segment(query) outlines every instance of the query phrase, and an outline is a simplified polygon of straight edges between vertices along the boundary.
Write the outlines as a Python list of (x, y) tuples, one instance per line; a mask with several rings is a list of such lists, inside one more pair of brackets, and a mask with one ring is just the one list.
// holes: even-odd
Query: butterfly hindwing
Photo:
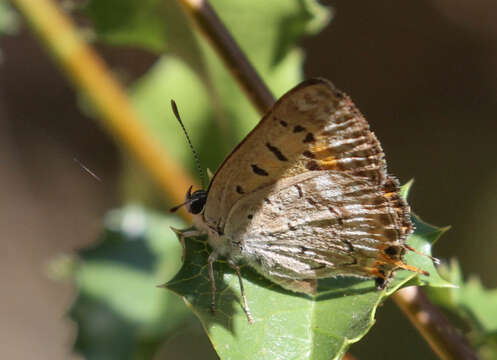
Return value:
[(409, 229), (403, 229), (396, 210), (397, 204), (391, 197), (386, 196), (381, 185), (375, 185), (358, 177), (334, 170), (312, 171), (281, 180), (275, 185), (262, 188), (239, 200), (231, 210), (227, 220), (226, 233), (241, 245), (245, 260), (253, 267), (283, 287), (294, 286), (293, 280), (302, 280), (333, 277), (339, 275), (366, 277), (384, 276), (388, 278), (401, 260), (404, 251), (402, 247), (405, 233)]

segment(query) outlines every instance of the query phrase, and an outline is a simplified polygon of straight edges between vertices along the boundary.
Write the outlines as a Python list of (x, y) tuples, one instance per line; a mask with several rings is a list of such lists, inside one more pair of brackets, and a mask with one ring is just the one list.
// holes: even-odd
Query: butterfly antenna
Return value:
[(197, 169), (200, 175), (202, 184), (202, 188), (206, 189), (205, 188), (205, 175), (203, 170), (202, 169), (200, 161), (198, 154), (193, 146), (193, 145), (186, 130), (184, 125), (180, 117), (178, 109), (176, 104), (174, 100), (171, 99), (171, 105), (173, 112), (181, 127), (184, 133), (189, 145), (194, 157), (196, 163)]

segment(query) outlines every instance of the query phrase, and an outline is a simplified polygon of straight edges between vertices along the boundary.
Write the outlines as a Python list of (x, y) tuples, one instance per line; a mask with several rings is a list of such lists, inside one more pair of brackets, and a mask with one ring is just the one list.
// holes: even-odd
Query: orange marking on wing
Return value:
[(383, 279), (386, 279), (386, 277), (383, 273), (376, 269), (373, 269), (372, 273), (374, 276), (379, 277)]
[(367, 267), (365, 269), (374, 276), (377, 277), (381, 277), (379, 278), (385, 279), (386, 277), (377, 267), (376, 269), (376, 264), (378, 264), (377, 262), (373, 268)]
[(338, 168), (338, 165), (337, 160), (336, 160), (332, 157), (331, 157), (318, 161), (318, 165), (319, 164), (321, 168), (323, 168), (327, 170), (333, 170)]
[(316, 159), (334, 159), (333, 153), (331, 149), (327, 143), (319, 143), (314, 145), (310, 149), (313, 154), (314, 154)]
[(334, 170), (338, 169), (338, 163), (336, 159), (333, 155), (332, 151), (327, 143), (319, 143), (312, 146), (310, 150), (320, 167), (320, 168), (328, 170)]

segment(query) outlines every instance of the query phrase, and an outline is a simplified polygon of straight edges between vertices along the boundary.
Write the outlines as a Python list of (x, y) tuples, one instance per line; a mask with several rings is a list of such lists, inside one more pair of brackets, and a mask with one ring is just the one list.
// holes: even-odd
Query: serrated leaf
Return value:
[(180, 247), (168, 225), (174, 222), (174, 218), (166, 218), (138, 207), (128, 207), (122, 210), (113, 210), (106, 217), (106, 228), (97, 245), (79, 252), (79, 260), (71, 272), (78, 289), (78, 295), (70, 310), (70, 315), (78, 327), (78, 333), (75, 345), (75, 350), (85, 355), (86, 359), (118, 359), (147, 358), (156, 350), (158, 346), (175, 328), (189, 318), (189, 313), (180, 299), (165, 292), (157, 287), (165, 278), (171, 278), (180, 266)]
[(407, 285), (416, 285), (421, 286), (428, 285), (432, 287), (455, 287), (452, 283), (444, 279), (439, 273), (433, 262), (430, 258), (432, 254), (432, 247), (444, 233), (450, 229), (450, 227), (439, 228), (429, 224), (420, 219), (418, 215), (412, 214), (411, 219), (415, 227), (415, 232), (408, 238), (408, 244), (414, 248), (422, 254), (426, 254), (428, 256), (424, 256), (408, 251), (405, 256), (406, 262), (426, 271), (430, 273), (430, 276), (421, 275), (417, 275), (413, 273), (404, 271), (398, 277), (402, 277), (405, 273), (409, 278)]
[[(450, 230), (450, 226), (440, 228), (424, 222), (419, 216), (411, 212), (411, 220), (414, 226), (415, 230), (408, 240), (408, 244), (416, 249), (420, 254), (412, 252), (406, 252), (405, 259), (407, 263), (416, 262), (415, 266), (430, 273), (429, 277), (422, 275), (417, 275), (410, 272), (403, 272), (410, 277), (409, 282), (404, 286), (415, 285), (421, 286), (426, 285), (434, 287), (455, 287), (453, 283), (444, 279), (439, 273), (430, 257), (432, 254), (432, 247), (446, 231)], [(400, 188), (400, 195), (406, 202), (414, 183), (413, 178)], [(423, 253), (426, 256), (418, 256)], [(397, 277), (403, 276), (402, 274)]]
[(432, 302), (446, 310), (450, 315), (456, 319), (468, 336), (473, 345), (478, 351), (482, 359), (497, 359), (497, 289), (486, 289), (481, 283), (480, 279), (474, 276), (465, 281), (459, 264), (456, 260), (452, 260), (449, 265), (445, 265), (440, 268), (442, 275), (458, 286), (454, 288), (438, 288), (428, 289), (427, 293)]
[(409, 181), (400, 188), (399, 194), (401, 198), (407, 201), (409, 194), (414, 183), (414, 179), (412, 179)]
[[(215, 262), (216, 285), (218, 289), (216, 315), (210, 314), (210, 285), (208, 280), (207, 263), (209, 249), (204, 238), (186, 238), (186, 255), (182, 270), (165, 286), (183, 297), (192, 310), (200, 319), (221, 359), (339, 359), (352, 343), (359, 341), (368, 331), (374, 323), (374, 316), (378, 305), (399, 288), (415, 283), (423, 285), (442, 286), (452, 285), (440, 277), (429, 257), (412, 252), (404, 258), (409, 264), (430, 272), (429, 277), (406, 271), (398, 271), (390, 287), (383, 291), (376, 291), (374, 281), (347, 277), (319, 280), (318, 295), (314, 297), (290, 292), (283, 289), (259, 275), (248, 267), (241, 269), (249, 304), (256, 323), (249, 325), (240, 303), (240, 292), (237, 278), (227, 264), (221, 261)], [(418, 251), (431, 256), (431, 247), (444, 231), (425, 223), (415, 216), (417, 231), (409, 238), (408, 243)]]

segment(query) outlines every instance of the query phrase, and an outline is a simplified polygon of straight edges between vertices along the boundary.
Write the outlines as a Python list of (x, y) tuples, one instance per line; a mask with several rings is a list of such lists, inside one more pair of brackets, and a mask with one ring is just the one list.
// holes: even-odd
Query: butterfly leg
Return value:
[(211, 310), (212, 314), (215, 314), (216, 306), (216, 287), (214, 275), (213, 264), (216, 260), (218, 258), (218, 254), (214, 251), (209, 255), (208, 260), (208, 270), (209, 278), (211, 286)]
[(184, 239), (186, 238), (204, 235), (205, 233), (199, 230), (195, 229), (191, 229), (183, 230), (175, 228), (171, 226), (170, 229), (177, 234), (178, 237), (180, 242), (184, 249)]
[(178, 237), (180, 243), (182, 248), (182, 260), (184, 260), (186, 248), (185, 243), (185, 238), (193, 237), (198, 236), (204, 235), (204, 232), (200, 231), (201, 230), (193, 229), (183, 230), (175, 228), (171, 226), (170, 229), (174, 232), (175, 232)]
[(234, 269), (237, 275), (239, 282), (240, 289), (243, 302), (243, 306), (244, 312), (245, 312), (249, 323), (252, 324), (254, 323), (254, 320), (251, 314), (248, 304), (246, 294), (244, 288), (239, 266), (230, 259), (228, 261), (229, 266), (233, 269)]

